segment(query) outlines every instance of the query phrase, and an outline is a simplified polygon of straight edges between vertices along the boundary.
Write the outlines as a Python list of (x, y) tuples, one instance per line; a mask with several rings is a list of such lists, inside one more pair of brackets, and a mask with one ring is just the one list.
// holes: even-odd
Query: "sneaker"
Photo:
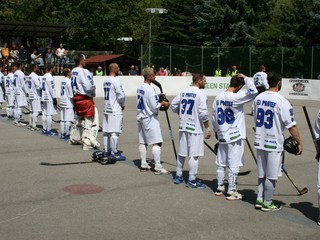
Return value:
[(71, 140), (70, 139), (70, 135), (66, 135), (64, 140), (67, 141)]
[(167, 170), (163, 168), (162, 168), (158, 170), (156, 169), (154, 169), (154, 174), (157, 175), (167, 175), (171, 173)]
[(277, 211), (281, 209), (281, 206), (276, 206), (273, 201), (269, 204), (263, 203), (262, 206), (261, 210), (265, 212), (273, 211)]
[(241, 200), (243, 196), (241, 195), (243, 194), (241, 194), (236, 191), (229, 191), (228, 190), (226, 199), (229, 200)]
[(36, 127), (32, 127), (31, 130), (34, 131), (39, 131), (40, 129), (39, 128), (35, 126)]
[(317, 221), (317, 223), (320, 227), (320, 216)]
[(261, 209), (263, 204), (263, 200), (261, 200), (257, 199), (255, 205), (255, 209)]
[(140, 171), (143, 172), (151, 170), (151, 165), (150, 167), (147, 163), (147, 165), (141, 165), (140, 167)]
[(185, 180), (183, 176), (180, 176), (176, 175), (174, 180), (174, 184), (179, 184), (183, 182), (185, 181), (183, 180)]
[(60, 139), (65, 139), (66, 135), (65, 137), (65, 134), (61, 134), (60, 137)]
[(26, 126), (28, 124), (21, 122), (18, 123), (22, 126)]
[(51, 130), (46, 132), (46, 136), (57, 136), (57, 133), (53, 132)]
[(126, 157), (122, 155), (120, 155), (122, 154), (118, 152), (113, 154), (111, 153), (109, 157), (109, 158), (117, 161), (122, 161), (126, 160)]
[(32, 130), (32, 125), (28, 125), (27, 128), (27, 129)]
[(21, 126), (20, 122), (16, 121), (13, 122), (15, 126), (20, 127)]
[(109, 158), (111, 154), (111, 150), (109, 151), (105, 151), (103, 152), (103, 156), (108, 158), (108, 156)]
[(197, 179), (193, 180), (188, 180), (188, 183), (187, 181), (186, 187), (192, 188), (196, 188), (201, 189), (206, 188), (206, 185), (201, 182)]
[(218, 186), (218, 188), (216, 190), (215, 194), (216, 196), (220, 196), (224, 195), (225, 189), (224, 185), (222, 185)]
[(47, 133), (47, 131), (46, 130), (42, 130), (41, 134), (44, 135), (48, 134)]

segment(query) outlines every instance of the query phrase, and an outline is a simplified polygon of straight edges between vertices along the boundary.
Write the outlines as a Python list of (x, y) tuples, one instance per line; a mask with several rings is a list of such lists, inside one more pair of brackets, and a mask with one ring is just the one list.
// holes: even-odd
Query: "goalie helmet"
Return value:
[[(158, 102), (160, 103), (164, 101), (166, 102), (170, 102), (169, 101), (166, 97), (165, 94), (160, 94), (158, 95), (159, 99)], [(158, 109), (161, 111), (167, 111), (169, 107), (166, 107), (162, 106)]]
[(104, 152), (103, 151), (97, 150), (98, 151), (94, 151), (92, 154), (92, 160), (94, 161), (98, 161), (98, 160), (103, 158), (104, 156)]
[(286, 139), (285, 138), (284, 145), (284, 149), (288, 152), (292, 154), (297, 155), (299, 151), (299, 149), (297, 141), (291, 136)]

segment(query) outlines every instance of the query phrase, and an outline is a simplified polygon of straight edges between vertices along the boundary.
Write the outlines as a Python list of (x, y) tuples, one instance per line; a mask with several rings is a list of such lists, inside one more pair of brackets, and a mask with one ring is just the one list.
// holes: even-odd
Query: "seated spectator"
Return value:
[(182, 76), (182, 73), (180, 69), (178, 69), (176, 75), (177, 76)]
[(137, 71), (135, 70), (134, 65), (131, 65), (129, 72), (128, 70), (129, 76), (136, 76), (137, 75)]

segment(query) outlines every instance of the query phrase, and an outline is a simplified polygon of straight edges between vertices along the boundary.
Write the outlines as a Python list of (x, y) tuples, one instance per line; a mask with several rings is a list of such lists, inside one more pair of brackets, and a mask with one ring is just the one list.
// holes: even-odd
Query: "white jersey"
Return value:
[(265, 90), (270, 88), (269, 87), (269, 86), (267, 78), (267, 74), (264, 72), (258, 72), (256, 73), (255, 73), (253, 77), (255, 86), (258, 87), (264, 87)]
[(63, 48), (58, 48), (56, 51), (56, 55), (59, 57), (61, 57), (65, 55), (65, 49)]
[(161, 105), (158, 101), (159, 99), (158, 95), (154, 89), (154, 88), (150, 86), (150, 84), (145, 83), (137, 89), (137, 106), (138, 110), (137, 115), (137, 120), (149, 118), (153, 116), (154, 115), (158, 115), (158, 109), (159, 109)]
[(125, 95), (123, 90), (122, 85), (119, 79), (113, 76), (107, 76), (103, 84), (104, 90), (104, 114), (122, 114), (122, 107), (124, 107), (125, 99)]
[(20, 96), (25, 96), (25, 93), (27, 93), (27, 90), (25, 82), (25, 74), (20, 70), (16, 70), (14, 74), (14, 78), (13, 82), (15, 94), (15, 96), (17, 96), (22, 95)]
[(79, 67), (75, 67), (77, 68), (72, 69), (72, 75), (71, 80), (74, 94), (86, 95), (92, 98), (95, 96), (95, 91), (96, 87), (92, 77), (92, 74), (86, 69)]
[(171, 104), (171, 108), (174, 112), (179, 114), (179, 131), (183, 131), (191, 133), (197, 133), (195, 134), (203, 133), (203, 122), (209, 121), (209, 115), (207, 107), (207, 97), (205, 91), (194, 86), (188, 88), (183, 91), (173, 99)]
[(10, 97), (8, 96), (14, 97), (14, 82), (13, 84), (14, 79), (14, 75), (13, 73), (9, 73), (6, 77), (6, 96)]
[(55, 98), (56, 98), (56, 94), (54, 81), (53, 77), (50, 73), (46, 73), (42, 78), (42, 101), (48, 102), (52, 102), (54, 97)]
[(71, 79), (66, 77), (61, 82), (61, 91), (60, 104), (61, 108), (73, 108), (73, 92), (71, 83)]
[(320, 111), (319, 109), (317, 116), (317, 118), (315, 122), (314, 129), (315, 139), (319, 140), (320, 138)]
[(212, 106), (213, 108), (212, 118), (213, 130), (217, 133), (218, 139), (221, 144), (227, 143), (231, 143), (246, 138), (246, 130), (244, 108), (244, 104), (253, 100), (257, 94), (257, 90), (251, 78), (245, 78), (246, 91), (240, 91), (236, 93), (228, 91), (223, 92), (218, 95), (215, 99)]
[(5, 82), (4, 78), (4, 74), (0, 71), (0, 102), (4, 102), (4, 93), (2, 87)]
[(29, 99), (34, 100), (32, 99), (38, 100), (40, 99), (40, 95), (39, 92), (41, 88), (41, 86), (40, 82), (39, 77), (36, 73), (33, 72), (27, 77), (26, 78), (27, 81), (26, 81), (28, 89), (29, 97)]
[(256, 130), (255, 138), (255, 142), (254, 144), (257, 149), (261, 149), (267, 151), (283, 151), (283, 145), (284, 139), (283, 132), (285, 128), (290, 128), (296, 125), (294, 118), (294, 112), (292, 107), (288, 100), (286, 99), (278, 92), (266, 91), (257, 96), (254, 102), (254, 118)]

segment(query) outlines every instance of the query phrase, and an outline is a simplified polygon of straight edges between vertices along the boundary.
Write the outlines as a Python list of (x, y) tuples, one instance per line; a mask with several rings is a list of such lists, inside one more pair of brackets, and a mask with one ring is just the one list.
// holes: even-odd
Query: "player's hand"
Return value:
[(56, 106), (57, 106), (57, 99), (55, 98), (53, 98), (53, 105)]
[(166, 101), (162, 101), (161, 104), (162, 107), (169, 108), (170, 104), (170, 103)]
[(303, 148), (302, 144), (298, 144), (298, 146), (299, 152), (295, 155), (301, 155), (303, 150)]
[(210, 128), (206, 128), (204, 133), (204, 137), (205, 139), (209, 139), (211, 136), (211, 132)]
[(247, 76), (241, 73), (238, 73), (237, 76), (241, 78), (246, 78)]

